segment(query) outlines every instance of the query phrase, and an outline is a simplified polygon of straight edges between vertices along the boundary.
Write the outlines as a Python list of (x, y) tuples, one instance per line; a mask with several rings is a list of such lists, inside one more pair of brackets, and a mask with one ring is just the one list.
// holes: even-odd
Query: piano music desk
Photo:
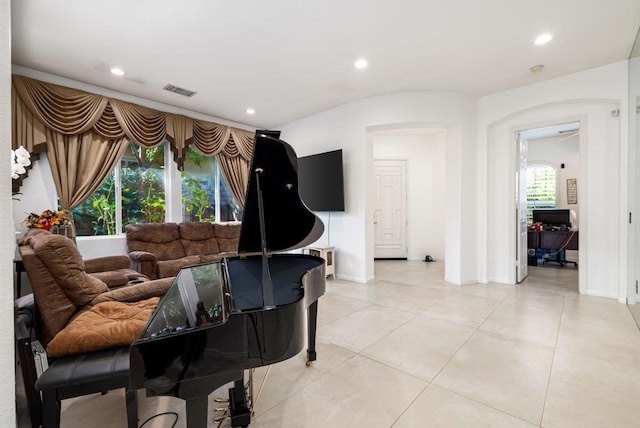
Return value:
[(307, 247), (306, 250), (308, 254), (315, 256), (320, 257), (325, 260), (325, 277), (331, 276), (335, 280), (335, 247), (331, 246), (320, 246), (318, 247)]

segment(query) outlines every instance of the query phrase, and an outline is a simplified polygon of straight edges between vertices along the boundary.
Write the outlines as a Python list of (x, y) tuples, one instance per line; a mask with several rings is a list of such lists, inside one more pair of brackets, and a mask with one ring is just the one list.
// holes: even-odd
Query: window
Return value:
[[(80, 206), (74, 209), (73, 213), (77, 236), (114, 235), (124, 233), (126, 223), (156, 223), (166, 221), (167, 207), (170, 202), (166, 200), (166, 189), (171, 183), (171, 173), (165, 172), (165, 144), (152, 148), (145, 148), (131, 143), (111, 176)], [(207, 157), (190, 148), (184, 170), (181, 174), (182, 219), (173, 221), (193, 222), (200, 221), (229, 221), (241, 219), (241, 210), (234, 200), (221, 174), (215, 157)], [(170, 166), (176, 169), (173, 162)]]
[(532, 210), (542, 208), (556, 208), (556, 195), (557, 191), (556, 176), (556, 168), (546, 165), (530, 165), (527, 169), (527, 216), (530, 223), (532, 220)]
[(205, 156), (195, 150), (190, 148), (187, 153), (187, 157), (181, 178), (182, 194), (182, 222), (212, 221), (235, 221), (241, 219), (241, 211), (230, 192), (221, 172), (216, 158)]
[(165, 221), (166, 202), (165, 204), (164, 144), (151, 149), (146, 148), (130, 143), (120, 162), (116, 167), (112, 175), (102, 184), (98, 190), (81, 205), (73, 210), (74, 221), (77, 236), (103, 235), (115, 235), (117, 231), (124, 232), (124, 225), (128, 223), (148, 223)]

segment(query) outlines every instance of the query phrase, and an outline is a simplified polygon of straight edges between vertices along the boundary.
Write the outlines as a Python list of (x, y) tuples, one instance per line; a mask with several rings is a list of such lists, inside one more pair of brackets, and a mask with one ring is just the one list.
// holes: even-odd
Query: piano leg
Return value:
[(187, 428), (206, 428), (208, 421), (208, 396), (192, 398), (186, 400), (186, 408)]
[(312, 361), (314, 361), (317, 359), (315, 346), (316, 344), (317, 316), (318, 302), (316, 299), (308, 308), (307, 317), (307, 329), (308, 341), (307, 360), (306, 365), (310, 366)]

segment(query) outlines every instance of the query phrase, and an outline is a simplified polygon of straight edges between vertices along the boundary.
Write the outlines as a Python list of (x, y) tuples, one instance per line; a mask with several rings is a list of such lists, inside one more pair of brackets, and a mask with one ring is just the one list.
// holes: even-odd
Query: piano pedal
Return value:
[(230, 410), (230, 408), (228, 407), (220, 407), (213, 410), (217, 413), (222, 412), (226, 412)]
[(218, 423), (224, 421), (228, 419), (231, 419), (231, 416), (227, 415), (221, 415), (223, 416), (219, 416), (215, 418), (214, 417), (214, 422)]
[(229, 399), (228, 398), (216, 397), (214, 399), (215, 404), (216, 403), (228, 403), (229, 401)]

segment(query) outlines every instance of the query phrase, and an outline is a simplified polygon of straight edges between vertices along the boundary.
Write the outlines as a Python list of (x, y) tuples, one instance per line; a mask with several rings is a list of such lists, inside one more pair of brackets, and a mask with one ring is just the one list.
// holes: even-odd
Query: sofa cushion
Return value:
[(213, 225), (210, 223), (200, 222), (202, 223), (182, 223), (178, 225), (181, 238), (181, 242), (187, 256), (192, 255), (199, 255), (216, 254), (220, 252), (216, 238), (214, 235)]
[(156, 256), (158, 260), (168, 260), (177, 259), (186, 256), (184, 249), (181, 242), (177, 223), (149, 223), (147, 224), (126, 224), (126, 230), (128, 251), (143, 251), (152, 253)]
[(130, 345), (139, 337), (159, 301), (159, 296), (133, 303), (117, 302), (102, 302), (81, 313), (75, 318), (47, 344), (47, 352), (50, 356), (57, 357), (74, 354), (83, 353), (120, 346)]
[(175, 277), (178, 273), (182, 267), (196, 265), (201, 263), (200, 259), (197, 255), (192, 255), (173, 260), (158, 261), (158, 274), (160, 278)]
[(214, 234), (216, 238), (219, 250), (222, 253), (237, 253), (241, 227), (241, 223), (237, 222), (232, 223), (216, 223), (213, 225), (214, 229)]

